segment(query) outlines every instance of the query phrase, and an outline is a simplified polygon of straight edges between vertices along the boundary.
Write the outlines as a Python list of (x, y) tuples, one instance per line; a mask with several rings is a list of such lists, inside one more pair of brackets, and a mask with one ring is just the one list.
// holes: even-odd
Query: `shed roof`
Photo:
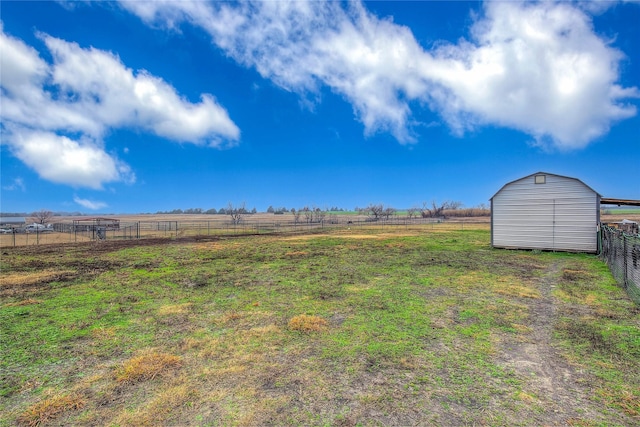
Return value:
[(490, 199), (491, 200), (506, 187), (511, 184), (518, 181), (537, 175), (550, 175), (567, 179), (574, 180), (582, 184), (596, 194), (601, 197), (601, 195), (592, 188), (586, 184), (582, 181), (576, 178), (560, 175), (541, 171), (517, 179), (509, 182), (503, 185)]
[(615, 205), (619, 206), (623, 205), (632, 206), (640, 206), (640, 200), (619, 199), (609, 198), (601, 198), (601, 204), (606, 205)]

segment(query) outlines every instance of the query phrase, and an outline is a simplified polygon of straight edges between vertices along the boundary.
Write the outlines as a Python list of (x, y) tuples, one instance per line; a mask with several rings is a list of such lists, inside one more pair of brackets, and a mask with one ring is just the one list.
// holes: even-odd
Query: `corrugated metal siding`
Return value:
[(511, 183), (502, 188), (492, 199), (492, 243), (494, 247), (597, 252), (597, 216), (598, 212), (597, 193), (578, 180), (549, 174), (546, 174), (546, 184), (535, 184), (533, 175)]

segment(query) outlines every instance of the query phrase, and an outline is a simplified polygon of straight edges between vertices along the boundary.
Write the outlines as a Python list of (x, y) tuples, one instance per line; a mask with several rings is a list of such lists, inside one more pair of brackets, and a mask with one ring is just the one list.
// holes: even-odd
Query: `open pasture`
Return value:
[(317, 234), (220, 237), (193, 239), (151, 239), (2, 249), (0, 285), (1, 365), (0, 425), (224, 426), (293, 425), (345, 426), (394, 425), (630, 425), (640, 423), (640, 312), (613, 280), (606, 266), (593, 255), (491, 250), (487, 223), (474, 226), (438, 228), (430, 226), (319, 230)]

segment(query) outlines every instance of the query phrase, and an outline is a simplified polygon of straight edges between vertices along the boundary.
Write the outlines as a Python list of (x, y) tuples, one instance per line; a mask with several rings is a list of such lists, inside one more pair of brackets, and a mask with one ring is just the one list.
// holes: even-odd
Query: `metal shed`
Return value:
[(591, 188), (578, 179), (544, 172), (538, 172), (505, 184), (491, 199), (491, 245), (497, 248), (531, 249), (597, 253), (598, 248), (597, 232), (600, 219), (600, 195)]

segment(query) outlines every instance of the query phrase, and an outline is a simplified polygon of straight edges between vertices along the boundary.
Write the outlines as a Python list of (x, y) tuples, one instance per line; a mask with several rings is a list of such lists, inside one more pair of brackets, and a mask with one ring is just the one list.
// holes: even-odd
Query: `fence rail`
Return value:
[(628, 234), (620, 230), (605, 226), (601, 226), (601, 249), (600, 256), (604, 259), (618, 284), (626, 290), (631, 299), (640, 305), (640, 236)]

